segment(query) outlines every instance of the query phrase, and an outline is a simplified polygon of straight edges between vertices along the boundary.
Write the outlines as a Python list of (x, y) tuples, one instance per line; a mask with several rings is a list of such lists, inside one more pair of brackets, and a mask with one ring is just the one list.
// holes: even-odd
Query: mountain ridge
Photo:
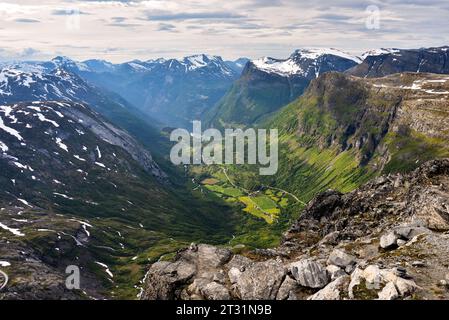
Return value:
[(256, 123), (267, 117), (271, 114), (292, 101), (303, 93), (311, 80), (317, 78), (320, 74), (330, 71), (344, 71), (352, 67), (357, 63), (358, 59), (335, 49), (298, 49), (287, 59), (264, 58), (248, 62), (240, 77), (224, 97), (211, 109), (205, 112), (203, 118), (209, 126), (221, 128), (231, 125), (243, 126)]

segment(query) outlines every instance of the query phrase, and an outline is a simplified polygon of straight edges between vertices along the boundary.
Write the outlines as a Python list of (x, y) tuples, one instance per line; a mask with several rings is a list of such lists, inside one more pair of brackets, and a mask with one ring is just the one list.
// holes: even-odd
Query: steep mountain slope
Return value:
[(246, 300), (357, 300), (449, 299), (448, 288), (449, 274), (447, 266), (449, 255), (449, 206), (449, 159), (429, 161), (408, 175), (397, 174), (380, 177), (350, 193), (344, 194), (330, 190), (318, 195), (303, 211), (301, 216), (285, 234), (282, 244), (276, 248), (235, 253), (235, 248), (219, 248), (208, 245), (192, 245), (188, 248), (179, 251), (173, 259), (152, 264), (146, 276), (142, 299), (223, 300), (239, 299)]
[(313, 81), (302, 97), (285, 108), (269, 122), (265, 126), (279, 129), (281, 145), (279, 173), (270, 182), (285, 188), (298, 195), (304, 200), (309, 200), (318, 192), (330, 187), (344, 192), (350, 191), (373, 176), (382, 172), (409, 171), (424, 161), (449, 155), (448, 141), (449, 83), (449, 77), (445, 75), (408, 73), (392, 75), (384, 78), (364, 79), (331, 72), (323, 75)]
[(157, 124), (116, 94), (102, 90), (86, 82), (76, 74), (64, 68), (84, 70), (88, 67), (80, 67), (80, 64), (67, 59), (55, 58), (52, 62), (44, 63), (24, 63), (4, 65), (0, 70), (0, 103), (14, 103), (24, 101), (47, 101), (51, 100), (87, 103), (95, 110), (106, 117), (113, 123), (129, 131), (154, 152), (162, 149), (158, 130), (153, 126)]
[[(171, 251), (182, 244), (197, 238), (219, 243), (231, 237), (233, 230), (233, 214), (210, 202), (198, 201), (180, 186), (173, 186), (148, 152), (128, 134), (112, 125), (86, 105), (72, 102), (35, 101), (0, 106), (0, 260), (9, 262), (7, 268), (1, 268), (10, 275), (11, 282), (0, 294), (0, 298), (44, 298), (81, 297), (85, 295), (134, 298), (137, 291), (134, 287), (143, 275), (144, 262)], [(82, 288), (85, 292), (66, 292), (64, 271), (69, 264), (81, 267)]]
[(406, 72), (418, 72), (444, 74), (449, 74), (449, 47), (444, 47), (413, 49), (384, 49), (369, 51), (363, 55), (364, 62), (347, 71), (348, 74), (363, 77), (381, 77), (395, 73)]
[(245, 125), (260, 121), (269, 114), (278, 110), (301, 95), (311, 81), (323, 73), (331, 71), (344, 71), (354, 66), (360, 61), (356, 58), (334, 49), (304, 49), (295, 51), (288, 59), (283, 60), (271, 58), (265, 58), (249, 62), (246, 66), (240, 78), (214, 108), (206, 112), (204, 118), (209, 125), (221, 128), (230, 125)]

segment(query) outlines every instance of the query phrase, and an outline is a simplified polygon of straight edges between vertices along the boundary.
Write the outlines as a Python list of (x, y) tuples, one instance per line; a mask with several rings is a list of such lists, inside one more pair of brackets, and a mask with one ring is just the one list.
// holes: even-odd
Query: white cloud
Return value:
[[(29, 47), (34, 50), (33, 55), (27, 58), (47, 58), (52, 55), (63, 54), (78, 59), (101, 58), (113, 61), (154, 58), (160, 56), (180, 56), (199, 52), (222, 55), (229, 58), (235, 58), (240, 56), (257, 57), (264, 55), (286, 56), (296, 48), (304, 46), (318, 46), (335, 47), (356, 53), (375, 47), (416, 47), (449, 44), (448, 23), (449, 4), (441, 0), (377, 0), (367, 1), (349, 0), (333, 1), (325, 0), (318, 3), (296, 0), (237, 0), (224, 2), (220, 0), (183, 0), (114, 1), (44, 0), (39, 2), (28, 0), (0, 2), (0, 39), (3, 45), (3, 59), (6, 53), (11, 54), (11, 59), (24, 58), (23, 54)], [(380, 30), (370, 30), (365, 27), (366, 7), (375, 4), (381, 9)], [(65, 13), (80, 12), (79, 17)]]

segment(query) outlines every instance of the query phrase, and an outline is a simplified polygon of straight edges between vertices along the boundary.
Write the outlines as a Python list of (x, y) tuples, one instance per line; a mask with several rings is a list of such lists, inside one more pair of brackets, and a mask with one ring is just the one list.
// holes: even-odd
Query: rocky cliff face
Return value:
[[(305, 145), (318, 145), (324, 148), (336, 147), (342, 151), (354, 149), (358, 151), (361, 164), (367, 163), (377, 154), (387, 152), (388, 145), (396, 138), (418, 139), (419, 135), (444, 141), (449, 138), (446, 128), (449, 124), (447, 114), (447, 106), (449, 94), (449, 77), (445, 75), (407, 73), (397, 74), (382, 78), (370, 79), (361, 79), (337, 73), (327, 73), (311, 83), (304, 96), (288, 110), (297, 112), (295, 127), (296, 134)], [(390, 148), (390, 154), (395, 152)]]
[(382, 176), (352, 192), (345, 194), (329, 190), (317, 196), (303, 211), (299, 220), (285, 233), (283, 243), (277, 248), (236, 253), (237, 248), (219, 248), (207, 245), (193, 245), (179, 252), (172, 261), (159, 261), (151, 266), (146, 276), (142, 299), (280, 299), (336, 300), (341, 299), (449, 299), (448, 283), (449, 273), (447, 262), (449, 257), (449, 159), (429, 161), (408, 175), (397, 174)]

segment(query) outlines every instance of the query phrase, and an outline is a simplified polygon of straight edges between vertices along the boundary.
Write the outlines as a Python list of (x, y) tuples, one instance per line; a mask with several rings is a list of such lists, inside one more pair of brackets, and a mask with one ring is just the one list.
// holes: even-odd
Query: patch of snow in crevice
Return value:
[(83, 158), (82, 158), (78, 155), (73, 155), (73, 157), (81, 161), (85, 162), (87, 161)]
[(104, 268), (106, 273), (112, 278), (114, 277), (114, 276), (107, 265), (103, 263), (95, 261), (97, 262), (94, 262)]
[(18, 131), (12, 128), (5, 125), (3, 121), (2, 117), (0, 117), (0, 129), (15, 137), (20, 141), (21, 141), (25, 140), (23, 138)]
[(64, 194), (54, 192), (53, 194), (60, 197), (70, 200), (75, 200), (75, 199)]
[(19, 229), (11, 228), (7, 226), (2, 223), (0, 223), (0, 228), (4, 229), (4, 230), (8, 231), (17, 236), (18, 236), (22, 237), (26, 235), (22, 233)]
[(101, 159), (102, 157), (101, 151), (100, 150), (98, 146), (96, 146), (97, 156), (98, 154), (98, 159)]
[(41, 122), (48, 122), (52, 124), (53, 126), (58, 127), (59, 127), (59, 124), (52, 120), (48, 119), (42, 114), (41, 113), (37, 113), (36, 115)]
[(68, 148), (67, 145), (66, 145), (63, 143), (61, 138), (56, 138), (56, 143), (58, 146), (60, 148), (66, 151), (67, 152), (68, 152)]

